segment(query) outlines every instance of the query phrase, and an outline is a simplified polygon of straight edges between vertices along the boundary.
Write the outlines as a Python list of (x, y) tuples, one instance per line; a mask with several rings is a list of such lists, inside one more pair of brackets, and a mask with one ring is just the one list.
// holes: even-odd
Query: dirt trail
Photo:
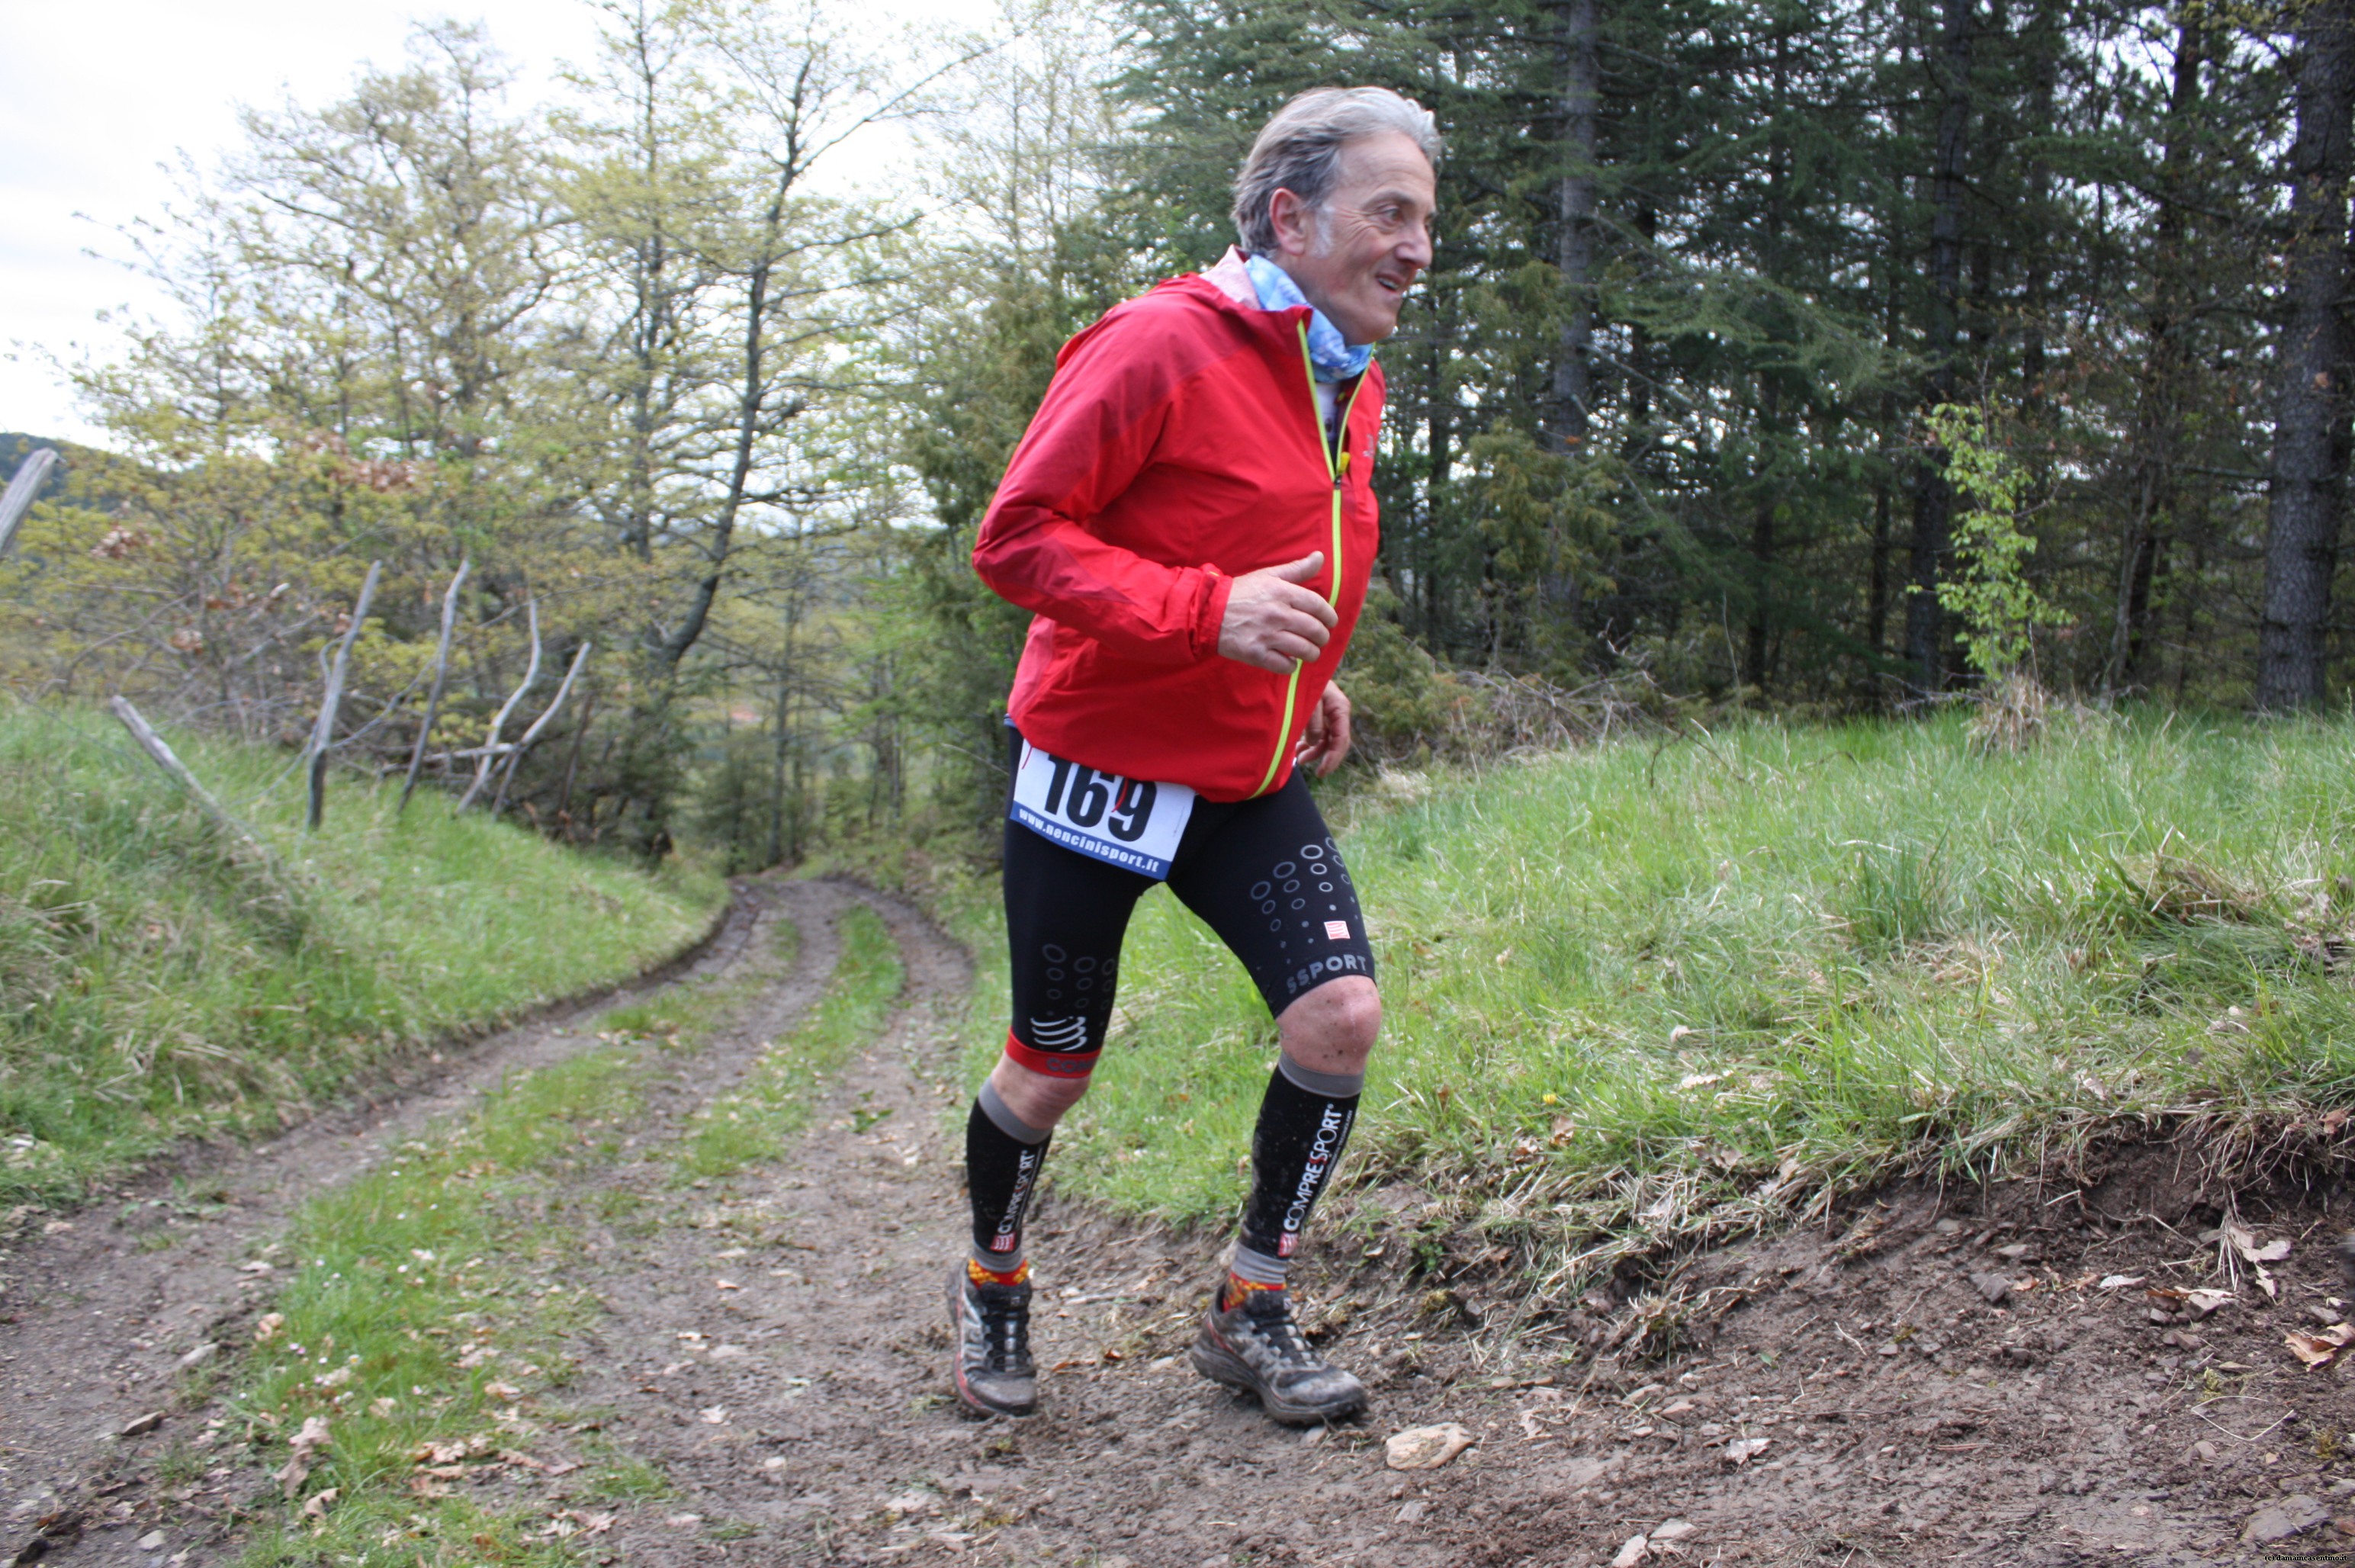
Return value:
[[(599, 1179), (670, 1205), (665, 1223), (595, 1236), (562, 1276), (602, 1296), (607, 1313), (573, 1350), (581, 1374), (539, 1428), (550, 1460), (567, 1441), (609, 1445), (652, 1465), (670, 1489), (623, 1507), (589, 1495), (581, 1472), (485, 1476), (485, 1501), (612, 1521), (581, 1543), (590, 1561), (636, 1564), (971, 1563), (1178, 1568), (1264, 1563), (1402, 1564), (1777, 1563), (2199, 1564), (2347, 1561), (2355, 1529), (2355, 1401), (2333, 1370), (2305, 1371), (2282, 1344), (2348, 1288), (2329, 1266), (2327, 1196), (2240, 1193), (2240, 1219), (2293, 1244), (2270, 1302), (2244, 1279), (2233, 1304), (2202, 1319), (2147, 1286), (2207, 1284), (2216, 1202), (2167, 1151), (2144, 1151), (2086, 1191), (1894, 1192), (1833, 1226), (1700, 1258), (1684, 1281), (1674, 1355), (1564, 1359), (1566, 1345), (1626, 1321), (1626, 1304), (1606, 1299), (1540, 1339), (1507, 1332), (1512, 1290), (1474, 1243), (1433, 1276), (1400, 1277), (1401, 1247), (1334, 1240), (1307, 1284), (1337, 1357), (1368, 1375), (1376, 1406), (1364, 1424), (1299, 1435), (1193, 1376), (1182, 1357), (1217, 1243), (1114, 1225), (1050, 1201), (1035, 1224), (1044, 1413), (1025, 1424), (969, 1421), (946, 1396), (944, 1286), (964, 1237), (950, 1029), (970, 979), (963, 953), (899, 901), (827, 883), (765, 886), (750, 918), (798, 921), (802, 956), (718, 1041), (656, 1088), (638, 1152)], [(89, 1435), (136, 1409), (190, 1340), (242, 1311), (234, 1266), (332, 1158), (346, 1168), (539, 1050), (553, 1058), (580, 1040), (497, 1041), (432, 1097), (405, 1101), (382, 1125), (312, 1133), (309, 1156), (268, 1151), (223, 1179), (240, 1204), (167, 1254), (141, 1254), (95, 1214), (34, 1260), (51, 1284), (97, 1270), (80, 1305), (18, 1288), (0, 1347), (9, 1495), (93, 1473)], [(724, 1092), (815, 990), (833, 960), (832, 918), (854, 897), (878, 911), (899, 940), (909, 979), (898, 1015), (777, 1162), (697, 1192), (683, 1212), (654, 1147), (710, 1095)], [(1459, 1422), (1476, 1445), (1441, 1471), (1388, 1470), (1380, 1440), (1403, 1425)], [(1395, 1186), (1355, 1199), (1361, 1218), (1411, 1225), (1425, 1196)], [(89, 1531), (59, 1562), (140, 1561), (126, 1528)], [(110, 1448), (112, 1473), (138, 1491), (136, 1453)], [(73, 1314), (109, 1310), (108, 1327), (80, 1329)], [(94, 1370), (112, 1392), (65, 1389)]]
[[(767, 952), (766, 935), (782, 918), (809, 931), (794, 972), (762, 993), (763, 1008), (803, 1001), (821, 986), (835, 959), (830, 923), (806, 917), (840, 896), (824, 884), (744, 882), (713, 933), (684, 964), (665, 965), (651, 977), (564, 1007), (449, 1056), (438, 1052), (400, 1083), (316, 1116), (251, 1151), (195, 1149), (126, 1187), (111, 1204), (94, 1205), (0, 1260), (0, 1504), (14, 1533), (27, 1532), (26, 1520), (103, 1496), (139, 1470), (139, 1456), (113, 1440), (126, 1422), (174, 1403), (172, 1382), (186, 1356), (206, 1345), (242, 1343), (246, 1325), (273, 1287), (272, 1275), (247, 1266), (258, 1248), (277, 1234), (303, 1200), (362, 1170), (434, 1121), (464, 1110), (505, 1077), (562, 1061), (598, 1043), (581, 1025), (593, 1014), (636, 997), (729, 974)], [(0, 1535), (0, 1548), (15, 1552), (23, 1543)]]

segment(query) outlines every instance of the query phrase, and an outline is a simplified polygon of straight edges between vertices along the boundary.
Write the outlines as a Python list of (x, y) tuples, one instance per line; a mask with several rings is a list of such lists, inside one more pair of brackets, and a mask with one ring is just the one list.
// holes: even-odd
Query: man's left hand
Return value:
[(1309, 720), (1295, 757), (1295, 765), (1307, 769), (1318, 779), (1329, 774), (1345, 758), (1352, 744), (1350, 701), (1337, 685), (1327, 683)]

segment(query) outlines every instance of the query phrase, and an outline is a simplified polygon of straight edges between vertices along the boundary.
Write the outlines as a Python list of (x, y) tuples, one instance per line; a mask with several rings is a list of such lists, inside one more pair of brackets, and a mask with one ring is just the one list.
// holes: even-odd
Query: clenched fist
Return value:
[(1240, 575), (1233, 579), (1217, 645), (1220, 655), (1277, 674), (1288, 673), (1295, 664), (1314, 658), (1329, 639), (1338, 613), (1322, 596), (1303, 586), (1321, 570), (1324, 560), (1321, 550), (1284, 564)]

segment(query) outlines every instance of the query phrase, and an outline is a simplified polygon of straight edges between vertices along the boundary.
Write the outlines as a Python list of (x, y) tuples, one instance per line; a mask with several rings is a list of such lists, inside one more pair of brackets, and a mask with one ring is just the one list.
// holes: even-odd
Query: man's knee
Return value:
[(1032, 1127), (1050, 1130), (1086, 1093), (1090, 1080), (1086, 1074), (1069, 1076), (1047, 1074), (1023, 1066), (1007, 1057), (1001, 1057), (989, 1078), (1000, 1098), (1016, 1116)]
[(1304, 1066), (1318, 1072), (1350, 1073), (1361, 1072), (1379, 1035), (1382, 1014), (1378, 988), (1370, 977), (1346, 976), (1316, 987), (1286, 1007), (1277, 1020), (1283, 1050)]

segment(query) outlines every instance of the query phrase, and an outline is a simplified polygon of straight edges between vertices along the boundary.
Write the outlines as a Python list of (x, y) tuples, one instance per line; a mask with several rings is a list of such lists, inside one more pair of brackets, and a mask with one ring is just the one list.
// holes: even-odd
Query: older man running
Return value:
[(1350, 748), (1350, 704), (1332, 681), (1363, 603), (1379, 538), (1371, 473), (1383, 389), (1369, 347), (1393, 334), (1405, 293), (1429, 263), (1440, 140), (1428, 112), (1392, 91), (1364, 88), (1311, 91), (1286, 104), (1260, 133), (1236, 182), (1233, 215), (1241, 243), (1205, 273), (1178, 277), (1116, 307), (1072, 340), (980, 528), (974, 563), (992, 590), (1035, 613), (1008, 705), (1014, 773), (1003, 859), (1013, 1002), (1007, 1045), (968, 1117), (973, 1250), (952, 1285), (955, 1387), (964, 1404), (989, 1414), (1028, 1415), (1036, 1406), (1022, 1220), (1057, 1122), (1084, 1093), (1110, 1019), (1122, 939), (1135, 900), (1162, 880), (1243, 962), (1276, 1019), (1281, 1049), (1255, 1126), (1252, 1181), (1226, 1278), (1213, 1292), (1190, 1360), (1209, 1379), (1254, 1394), (1275, 1421), (1304, 1425), (1360, 1411), (1364, 1385), (1322, 1359), (1297, 1329), (1286, 1273), (1349, 1134), (1381, 1016), (1373, 961), (1353, 887), (1302, 773), (1328, 773)]

